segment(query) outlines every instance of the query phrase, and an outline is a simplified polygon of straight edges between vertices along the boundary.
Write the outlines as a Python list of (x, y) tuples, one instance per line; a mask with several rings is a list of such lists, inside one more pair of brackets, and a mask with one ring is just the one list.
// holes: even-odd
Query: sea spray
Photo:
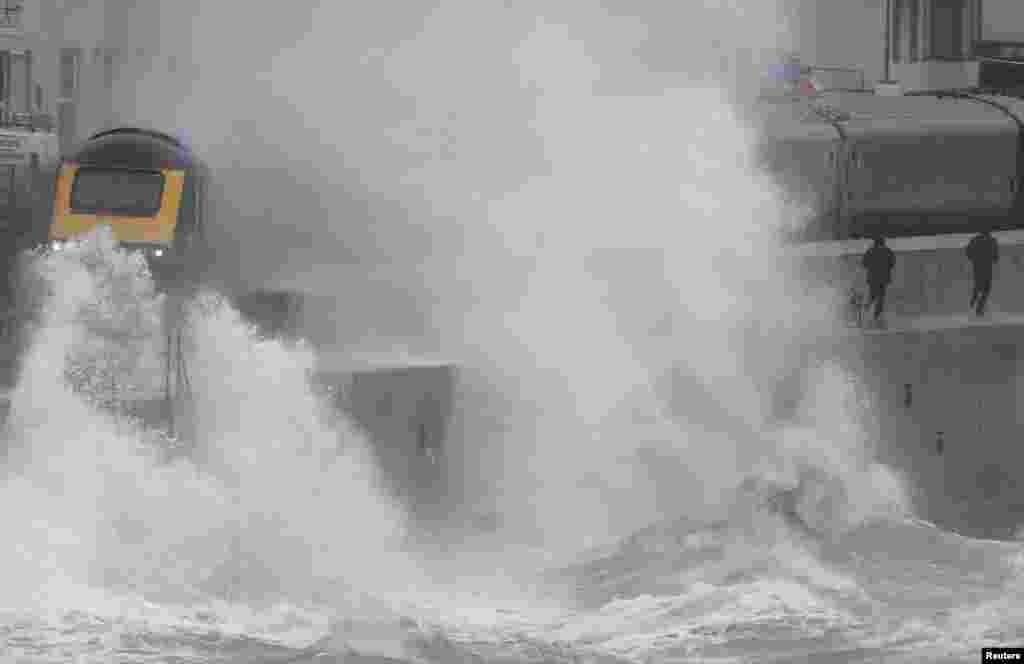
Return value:
[[(806, 391), (809, 347), (836, 332), (836, 292), (804, 283), (781, 248), (784, 233), (807, 222), (807, 200), (791, 205), (779, 182), (759, 170), (756, 129), (748, 120), (760, 73), (795, 36), (781, 4), (716, 2), (695, 10), (644, 3), (624, 12), (598, 3), (576, 2), (560, 7), (455, 0), (404, 12), (323, 4), (260, 39), (242, 39), (233, 58), (222, 58), (221, 27), (234, 19), (232, 5), (191, 4), (189, 13), (137, 24), (156, 33), (189, 24), (189, 42), (152, 56), (149, 69), (122, 69), (115, 90), (119, 120), (184, 127), (216, 175), (209, 237), (219, 271), (254, 285), (288, 283), (330, 301), (303, 331), (321, 347), (389, 349), (401, 343), (455, 359), (461, 384), (443, 460), (451, 486), (443, 509), (454, 523), (474, 523), (491, 533), (491, 551), (534, 549), (558, 559), (684, 510), (694, 517), (714, 519), (732, 502), (736, 484), (782, 450), (772, 403), (787, 377)], [(338, 85), (323, 86), (305, 77), (310, 62), (335, 62)], [(229, 80), (245, 117), (203, 102), (218, 95)], [(823, 418), (846, 417), (827, 396), (818, 400)], [(175, 56), (177, 71), (156, 74), (166, 55)], [(742, 53), (719, 36), (744, 33)], [(465, 530), (453, 529), (451, 547), (465, 543)], [(826, 447), (829, 434), (808, 434)]]
[[(162, 438), (138, 422), (122, 419), (95, 395), (109, 383), (79, 379), (130, 365), (108, 365), (107, 356), (132, 359), (137, 351), (118, 342), (125, 337), (162, 343), (161, 326), (152, 318), (161, 308), (140, 258), (115, 248), (108, 232), (101, 231), (58, 253), (42, 255), (36, 265), (49, 289), (39, 327), (23, 361), (22, 377), (13, 393), (8, 429), (13, 454), (5, 504), (23, 506), (12, 521), (41, 536), (24, 536), (25, 544), (38, 543), (37, 560), (52, 574), (65, 575), (80, 583), (164, 595), (210, 593), (258, 600), (307, 596), (320, 584), (344, 579), (349, 587), (393, 554), (387, 576), (400, 579), (410, 560), (402, 555), (402, 510), (376, 488), (374, 471), (360, 435), (350, 428), (334, 430), (323, 416), (323, 405), (309, 388), (309, 352), (258, 337), (222, 299), (204, 300), (190, 319), (198, 446), (207, 456), (165, 462), (157, 446)], [(368, 572), (348, 576), (364, 564)], [(212, 403), (216, 417), (201, 408)]]

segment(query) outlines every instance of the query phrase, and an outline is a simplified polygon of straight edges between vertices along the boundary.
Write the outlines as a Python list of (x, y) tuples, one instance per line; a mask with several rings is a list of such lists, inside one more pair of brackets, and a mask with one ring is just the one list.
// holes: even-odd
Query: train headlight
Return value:
[(152, 246), (148, 246), (141, 249), (144, 256), (150, 259), (158, 259), (166, 256), (168, 251), (166, 247)]
[(55, 252), (62, 250), (64, 247), (64, 242), (60, 240), (53, 240), (50, 245), (51, 250)]

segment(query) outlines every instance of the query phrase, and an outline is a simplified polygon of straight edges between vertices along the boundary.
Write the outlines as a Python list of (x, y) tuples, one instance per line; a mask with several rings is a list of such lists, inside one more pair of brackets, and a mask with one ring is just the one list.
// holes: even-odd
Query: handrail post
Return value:
[(884, 18), (884, 67), (883, 71), (884, 75), (884, 81), (889, 82), (891, 73), (891, 56), (892, 36), (891, 32), (892, 10), (892, 0), (887, 0), (884, 4), (885, 17)]

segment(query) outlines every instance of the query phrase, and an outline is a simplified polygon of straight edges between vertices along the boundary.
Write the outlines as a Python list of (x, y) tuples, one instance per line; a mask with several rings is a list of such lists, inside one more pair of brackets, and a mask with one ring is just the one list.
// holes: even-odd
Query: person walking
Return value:
[(992, 286), (994, 266), (998, 262), (999, 256), (998, 243), (992, 235), (990, 230), (986, 229), (975, 235), (967, 245), (966, 254), (972, 266), (973, 284), (970, 305), (974, 310), (977, 316), (984, 316), (988, 299)]
[(440, 405), (435, 395), (428, 391), (419, 400), (416, 407), (417, 437), (417, 444), (419, 452), (424, 457), (433, 465), (437, 465), (441, 442), (439, 434), (443, 418)]
[(868, 306), (874, 303), (874, 320), (880, 327), (884, 325), (882, 318), (884, 310), (886, 291), (891, 281), (892, 271), (895, 264), (895, 254), (886, 244), (885, 238), (879, 235), (874, 238), (874, 243), (863, 256), (862, 265), (866, 270), (869, 290)]

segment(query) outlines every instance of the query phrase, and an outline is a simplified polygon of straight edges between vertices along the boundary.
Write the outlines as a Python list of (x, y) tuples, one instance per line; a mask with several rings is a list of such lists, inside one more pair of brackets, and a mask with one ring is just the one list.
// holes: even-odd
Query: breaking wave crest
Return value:
[(770, 506), (776, 512), (816, 534), (826, 536), (838, 535), (871, 519), (893, 517), (901, 519), (911, 515), (911, 508), (906, 480), (894, 469), (877, 461), (869, 444), (871, 437), (862, 425), (870, 419), (870, 405), (854, 377), (836, 364), (826, 364), (813, 371), (802, 408), (794, 422), (783, 426), (776, 432), (774, 450), (741, 485), (740, 496), (762, 506)]
[(339, 601), (349, 592), (399, 586), (408, 576), (412, 561), (402, 553), (405, 526), (402, 510), (381, 491), (363, 438), (340, 417), (331, 417), (326, 406), (310, 388), (311, 350), (260, 337), (222, 298), (205, 294), (190, 306), (188, 338), (195, 408), (195, 454), (167, 460), (167, 433), (110, 407), (117, 398), (160, 394), (164, 339), (161, 334), (163, 296), (156, 293), (141, 257), (116, 249), (109, 231), (101, 231), (61, 251), (39, 257), (32, 263), (34, 282), (44, 289), (36, 325), (12, 396), (6, 434), (8, 462), (2, 502), (12, 538), (22, 545), (6, 552), (5, 571), (29, 599), (54, 583), (75, 582), (87, 587), (119, 588), (167, 598), (201, 597), (244, 598), (253, 602), (306, 599), (335, 587)]

